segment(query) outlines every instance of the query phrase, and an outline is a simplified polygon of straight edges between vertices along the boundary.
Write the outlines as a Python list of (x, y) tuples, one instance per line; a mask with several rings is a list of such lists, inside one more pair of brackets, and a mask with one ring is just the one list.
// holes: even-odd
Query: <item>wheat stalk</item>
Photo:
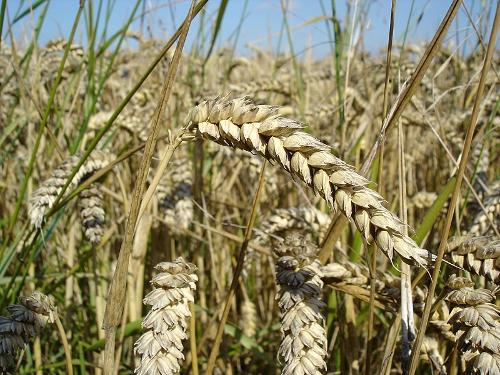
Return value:
[(143, 320), (142, 327), (149, 330), (141, 336), (135, 345), (134, 353), (141, 356), (140, 365), (136, 368), (135, 373), (140, 375), (157, 374), (174, 374), (180, 372), (180, 361), (184, 359), (182, 341), (188, 337), (186, 333), (188, 319), (191, 315), (188, 303), (194, 302), (194, 292), (198, 278), (195, 273), (196, 266), (186, 261), (181, 257), (172, 262), (162, 262), (155, 267), (160, 273), (153, 277), (151, 283), (154, 288), (144, 299), (144, 303), (153, 307)]
[(404, 234), (403, 223), (391, 212), (383, 206), (383, 199), (378, 193), (367, 187), (370, 182), (355, 171), (352, 167), (330, 153), (330, 147), (303, 131), (304, 126), (298, 121), (277, 115), (277, 107), (253, 104), (247, 97), (230, 100), (225, 97), (204, 101), (190, 111), (191, 130), (205, 138), (230, 147), (238, 148), (260, 154), (271, 162), (278, 164), (284, 169), (300, 179), (326, 200), (333, 210), (339, 209), (348, 219), (354, 222), (366, 240), (371, 243), (375, 241), (388, 258), (392, 260), (395, 251), (405, 262), (415, 262), (423, 267), (436, 257), (428, 251), (420, 248), (411, 238)]

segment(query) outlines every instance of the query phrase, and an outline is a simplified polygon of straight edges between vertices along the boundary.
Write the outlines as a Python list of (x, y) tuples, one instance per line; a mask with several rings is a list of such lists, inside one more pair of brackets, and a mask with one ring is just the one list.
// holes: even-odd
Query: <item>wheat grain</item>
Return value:
[(405, 262), (414, 262), (423, 266), (436, 257), (426, 250), (419, 248), (417, 244), (404, 233), (401, 221), (383, 206), (383, 198), (377, 193), (367, 187), (369, 181), (354, 171), (352, 167), (330, 153), (330, 148), (309, 134), (302, 131), (304, 126), (297, 121), (276, 115), (278, 108), (264, 105), (254, 105), (247, 97), (231, 100), (225, 97), (204, 101), (190, 111), (191, 129), (201, 136), (221, 144), (257, 153), (299, 178), (324, 198), (334, 210), (338, 209), (350, 220), (354, 222), (364, 237), (369, 242), (375, 241), (385, 254), (392, 260), (395, 251)]

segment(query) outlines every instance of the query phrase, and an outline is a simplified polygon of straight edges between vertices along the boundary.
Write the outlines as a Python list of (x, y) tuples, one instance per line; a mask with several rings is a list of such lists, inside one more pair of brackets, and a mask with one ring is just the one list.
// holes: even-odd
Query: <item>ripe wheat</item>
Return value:
[(395, 252), (406, 262), (414, 262), (422, 266), (428, 265), (435, 257), (432, 253), (419, 247), (413, 240), (404, 233), (404, 224), (392, 213), (383, 206), (383, 199), (379, 194), (367, 187), (370, 182), (342, 160), (330, 153), (330, 147), (302, 130), (304, 126), (297, 121), (277, 115), (277, 107), (253, 104), (247, 97), (230, 100), (225, 97), (204, 101), (190, 111), (191, 129), (199, 135), (223, 145), (258, 153), (270, 161), (279, 165), (294, 176), (300, 179), (323, 197), (334, 211), (338, 209), (349, 219), (354, 222), (366, 240), (370, 243), (374, 241), (391, 261)]

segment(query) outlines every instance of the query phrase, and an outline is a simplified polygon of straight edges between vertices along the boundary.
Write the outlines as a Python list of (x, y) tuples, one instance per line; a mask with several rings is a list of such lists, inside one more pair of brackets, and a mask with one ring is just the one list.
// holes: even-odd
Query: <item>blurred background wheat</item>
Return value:
[(499, 1), (237, 0), (146, 0), (123, 1), (0, 0), (0, 374), (278, 374), (500, 374), (500, 315), (497, 298), (500, 280), (500, 110)]

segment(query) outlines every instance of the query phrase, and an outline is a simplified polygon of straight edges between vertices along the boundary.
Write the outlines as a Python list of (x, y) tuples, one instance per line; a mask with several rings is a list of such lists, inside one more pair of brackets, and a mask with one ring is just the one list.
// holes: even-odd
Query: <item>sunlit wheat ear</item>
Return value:
[(80, 218), (86, 239), (93, 244), (98, 244), (101, 240), (104, 230), (103, 226), (105, 222), (105, 212), (103, 206), (103, 196), (99, 184), (94, 184), (81, 192), (79, 196)]
[(474, 289), (472, 281), (459, 277), (452, 277), (448, 282), (448, 286), (451, 290), (446, 297), (447, 301), (457, 306), (452, 311), (448, 321), (457, 337), (457, 345), (469, 367), (470, 373), (489, 374), (499, 373), (491, 371), (500, 369), (499, 355), (500, 351), (500, 312), (494, 304), (495, 295), (492, 291), (485, 289)]
[(196, 266), (187, 262), (181, 257), (172, 262), (161, 262), (154, 268), (160, 272), (150, 281), (154, 289), (143, 299), (144, 304), (150, 305), (151, 309), (144, 319), (142, 325), (148, 331), (143, 334), (135, 344), (134, 353), (141, 356), (140, 366), (134, 372), (141, 375), (166, 374), (180, 373), (180, 363), (184, 358), (182, 341), (187, 338), (186, 329), (190, 315), (189, 303), (194, 301), (194, 292), (198, 278), (195, 273)]
[(279, 349), (278, 356), (284, 363), (282, 375), (297, 374), (321, 374), (326, 372), (326, 353), (327, 341), (325, 327), (325, 318), (322, 311), (326, 305), (321, 300), (321, 291), (323, 284), (321, 277), (320, 264), (318, 260), (311, 256), (316, 250), (310, 250), (314, 245), (301, 243), (302, 237), (292, 234), (286, 237), (281, 247), (274, 250), (279, 256), (276, 265), (276, 280), (278, 287), (277, 299), (281, 314), (281, 323), (282, 339)]
[(23, 348), (35, 337), (40, 334), (41, 330), (48, 322), (52, 323), (55, 321), (56, 309), (52, 298), (35, 291), (30, 297), (19, 297), (19, 303), (10, 305), (7, 308), (11, 316), (6, 317), (0, 316), (0, 373), (6, 373), (14, 367), (16, 362), (16, 357), (18, 350)]
[(496, 284), (500, 284), (500, 240), (496, 239), (492, 236), (461, 236), (453, 238), (449, 241), (447, 251), (448, 255), (454, 263), (474, 274), (483, 276)]
[[(60, 165), (51, 175), (51, 177), (44, 181), (40, 187), (35, 191), (30, 201), (30, 205), (29, 214), (31, 225), (38, 229), (41, 228), (45, 215), (53, 206), (57, 197), (68, 179), (73, 168), (77, 165), (79, 158), (76, 156), (71, 156)], [(99, 151), (94, 152), (80, 168), (71, 181), (70, 188), (77, 186), (86, 178), (96, 171), (102, 168), (111, 161), (112, 155)]]
[(191, 129), (200, 136), (224, 145), (257, 153), (268, 159), (271, 163), (278, 164), (293, 176), (300, 179), (326, 200), (333, 210), (339, 210), (350, 220), (355, 223), (365, 239), (370, 243), (374, 241), (392, 261), (395, 251), (404, 261), (425, 266), (436, 257), (433, 254), (421, 248), (409, 237), (404, 232), (404, 224), (393, 214), (383, 206), (383, 198), (376, 192), (367, 187), (370, 182), (343, 161), (330, 153), (330, 147), (309, 134), (303, 131), (304, 126), (298, 121), (277, 115), (277, 108), (272, 106), (255, 105), (246, 97), (230, 100), (225, 97), (204, 101), (190, 111)]

